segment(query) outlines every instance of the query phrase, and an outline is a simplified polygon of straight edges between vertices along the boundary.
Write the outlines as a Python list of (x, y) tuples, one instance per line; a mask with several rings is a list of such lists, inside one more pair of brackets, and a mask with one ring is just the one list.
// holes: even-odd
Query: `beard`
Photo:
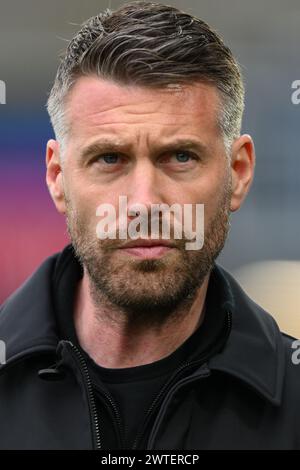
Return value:
[(72, 206), (72, 202), (66, 197), (66, 211), (68, 232), (77, 258), (87, 273), (89, 278), (90, 294), (96, 310), (105, 307), (111, 310), (120, 312), (129, 324), (155, 327), (159, 327), (171, 319), (177, 319), (192, 305), (197, 293), (213, 266), (215, 260), (223, 249), (230, 226), (230, 206), (231, 184), (228, 178), (214, 214), (205, 228), (204, 243), (200, 250), (185, 250), (185, 243), (189, 241), (184, 238), (171, 240), (176, 247), (159, 259), (141, 259), (122, 254), (120, 248), (126, 241), (109, 239), (101, 240), (97, 238), (95, 230), (89, 229), (89, 222), (85, 212), (77, 210)]

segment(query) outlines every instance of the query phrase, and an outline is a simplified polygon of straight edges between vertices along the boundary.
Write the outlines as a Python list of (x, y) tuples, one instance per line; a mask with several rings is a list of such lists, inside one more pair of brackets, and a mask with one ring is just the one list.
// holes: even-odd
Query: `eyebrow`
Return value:
[(85, 160), (89, 157), (108, 150), (119, 151), (125, 148), (126, 144), (111, 140), (106, 139), (102, 139), (91, 144), (84, 148), (80, 151), (80, 158), (81, 160)]
[[(116, 141), (108, 139), (103, 139), (92, 143), (80, 151), (80, 159), (83, 161), (102, 152), (109, 151), (120, 151), (131, 146), (126, 142)], [(197, 140), (189, 139), (177, 139), (172, 142), (166, 143), (168, 144), (157, 145), (157, 152), (163, 153), (172, 150), (193, 150), (197, 151), (203, 155), (203, 156), (208, 155), (209, 151), (207, 146), (203, 143)]]

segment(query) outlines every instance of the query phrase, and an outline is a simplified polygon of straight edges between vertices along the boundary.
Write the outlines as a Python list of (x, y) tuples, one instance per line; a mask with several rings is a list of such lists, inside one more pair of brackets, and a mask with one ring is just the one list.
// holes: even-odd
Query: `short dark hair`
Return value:
[(66, 100), (69, 90), (79, 77), (85, 75), (95, 75), (112, 80), (118, 83), (129, 84), (151, 87), (162, 87), (174, 84), (186, 84), (198, 81), (212, 84), (218, 89), (221, 99), (221, 110), (219, 118), (219, 124), (224, 136), (226, 149), (240, 133), (244, 102), (244, 87), (240, 68), (230, 49), (224, 43), (220, 36), (205, 22), (174, 7), (150, 2), (132, 2), (122, 6), (114, 12), (107, 10), (87, 20), (69, 43), (66, 51), (61, 58), (54, 83), (47, 102), (47, 107), (57, 140), (63, 142), (69, 129), (64, 119)]

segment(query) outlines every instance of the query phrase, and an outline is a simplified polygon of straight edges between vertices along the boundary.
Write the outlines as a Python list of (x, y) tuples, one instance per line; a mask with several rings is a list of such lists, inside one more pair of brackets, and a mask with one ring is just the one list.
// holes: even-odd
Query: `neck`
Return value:
[(171, 315), (169, 319), (159, 326), (139, 325), (133, 325), (123, 312), (104, 299), (99, 304), (99, 298), (96, 306), (91, 293), (91, 286), (88, 274), (84, 271), (83, 277), (79, 283), (75, 302), (74, 315), (75, 328), (80, 345), (98, 365), (108, 368), (120, 368), (133, 367), (151, 363), (160, 360), (174, 352), (184, 341), (190, 337), (203, 321), (205, 300), (209, 278), (209, 273), (199, 288), (190, 306), (178, 307), (178, 311)]

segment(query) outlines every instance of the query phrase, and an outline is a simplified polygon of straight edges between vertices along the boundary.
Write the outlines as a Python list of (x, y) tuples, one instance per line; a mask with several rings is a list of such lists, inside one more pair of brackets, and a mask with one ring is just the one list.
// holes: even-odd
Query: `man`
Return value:
[[(48, 141), (46, 150), (47, 184), (57, 210), (66, 216), (71, 242), (63, 251), (47, 259), (33, 275), (2, 307), (0, 317), (0, 334), (7, 347), (7, 359), (0, 369), (0, 448), (69, 449), (287, 449), (300, 447), (298, 430), (300, 378), (292, 359), (292, 339), (281, 333), (272, 317), (250, 300), (231, 276), (215, 262), (224, 245), (228, 233), (230, 213), (239, 209), (252, 183), (255, 160), (254, 146), (250, 135), (240, 135), (244, 98), (244, 89), (238, 64), (219, 36), (204, 22), (172, 7), (141, 2), (124, 5), (113, 13), (108, 11), (88, 20), (72, 40), (61, 60), (47, 105), (57, 139)], [(187, 207), (204, 206), (204, 244), (196, 250), (187, 249), (188, 231), (181, 237), (146, 236), (105, 238), (98, 224), (108, 204), (116, 211), (116, 235), (130, 222), (152, 222), (149, 215), (153, 205)], [(125, 217), (119, 206), (120, 197), (126, 197), (128, 207)], [(160, 236), (165, 216), (163, 211), (158, 216)], [(177, 219), (174, 214), (169, 223), (174, 228)], [(140, 218), (142, 207), (147, 209), (147, 215)]]

